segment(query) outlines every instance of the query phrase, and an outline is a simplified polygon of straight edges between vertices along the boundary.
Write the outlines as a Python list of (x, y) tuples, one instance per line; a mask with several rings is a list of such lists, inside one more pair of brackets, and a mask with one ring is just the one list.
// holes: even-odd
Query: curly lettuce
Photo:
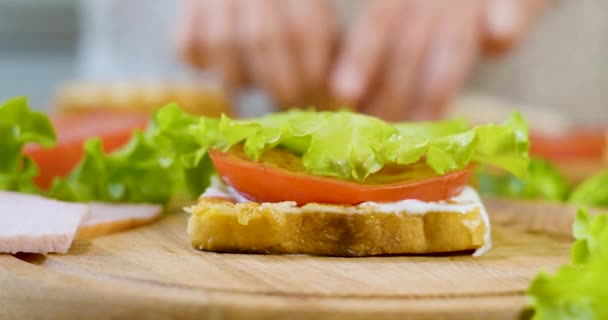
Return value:
[(181, 143), (174, 143), (172, 137), (182, 135), (181, 130), (194, 121), (194, 117), (184, 114), (175, 114), (178, 118), (169, 118), (170, 122), (175, 126), (175, 130), (160, 132), (159, 124), (154, 120), (146, 132), (135, 131), (131, 140), (123, 147), (109, 154), (105, 153), (100, 139), (94, 138), (85, 142), (83, 159), (67, 178), (55, 178), (49, 193), (50, 197), (66, 201), (88, 202), (93, 201), (166, 204), (179, 193), (186, 193), (193, 197), (200, 195), (208, 186), (214, 169), (209, 157), (205, 154), (196, 160), (188, 160), (192, 157), (197, 157), (194, 140), (176, 139)]
[(165, 135), (181, 135), (179, 128), (187, 128), (187, 124), (198, 123), (199, 119), (181, 112), (176, 115), (180, 118), (172, 119), (165, 114), (165, 122), (169, 119), (173, 123), (172, 130), (163, 130), (162, 136), (155, 120), (146, 132), (135, 132), (130, 142), (118, 150), (109, 154), (104, 152), (101, 140), (95, 137), (84, 143), (84, 154), (82, 159), (74, 170), (65, 178), (56, 178), (50, 190), (40, 191), (33, 182), (39, 171), (37, 165), (28, 157), (22, 153), (23, 147), (30, 142), (47, 147), (53, 146), (56, 140), (55, 132), (49, 118), (44, 114), (30, 109), (25, 98), (18, 97), (10, 100), (0, 106), (0, 190), (4, 190), (35, 193), (67, 201), (87, 202), (91, 201), (165, 203), (177, 194), (186, 193), (193, 197), (200, 195), (207, 187), (214, 169), (206, 153), (191, 162), (192, 166), (186, 162), (189, 150), (199, 150), (200, 145), (193, 138), (189, 141), (184, 139), (180, 139), (184, 144), (176, 144)]
[[(257, 161), (267, 149), (282, 147), (302, 156), (303, 166), (312, 174), (362, 182), (370, 175), (379, 171), (387, 164), (407, 165), (423, 160), (440, 175), (463, 168), (473, 162), (491, 164), (505, 169), (517, 176), (523, 177), (527, 173), (528, 161), (528, 142), (527, 127), (520, 115), (516, 113), (506, 122), (500, 125), (490, 124), (466, 129), (463, 121), (447, 121), (436, 123), (407, 123), (391, 124), (376, 118), (346, 111), (336, 112), (294, 111), (272, 114), (258, 118), (235, 120), (224, 116), (220, 119), (201, 118), (197, 123), (191, 122), (185, 127), (174, 120), (181, 117), (179, 108), (169, 106), (159, 112), (157, 118), (161, 134), (167, 136), (175, 145), (198, 143), (198, 147), (191, 149), (186, 157), (190, 165), (195, 165), (209, 149), (224, 151), (237, 144), (244, 144), (246, 156)], [(171, 134), (179, 130), (179, 135)]]
[(591, 218), (585, 210), (579, 210), (573, 228), (573, 233), (576, 239), (571, 250), (572, 263), (561, 267), (553, 276), (543, 272), (534, 277), (528, 290), (528, 303), (534, 310), (533, 320), (556, 319), (608, 319), (608, 278), (604, 275), (608, 267), (608, 214), (602, 214)]
[(171, 168), (172, 162), (166, 160), (141, 132), (135, 132), (133, 139), (124, 147), (110, 154), (104, 153), (101, 141), (96, 138), (85, 142), (85, 153), (81, 162), (67, 178), (56, 178), (49, 193), (51, 197), (62, 200), (69, 201), (87, 202), (91, 201), (164, 203), (168, 202), (172, 195), (174, 183)]
[[(25, 98), (20, 97), (9, 100), (0, 106), (0, 190), (36, 193), (62, 200), (83, 202), (96, 201), (119, 202), (140, 202), (165, 204), (178, 193), (186, 193), (193, 197), (200, 195), (208, 185), (214, 169), (208, 156), (204, 154), (190, 165), (182, 160), (187, 158), (189, 151), (199, 150), (200, 145), (192, 139), (171, 140), (164, 135), (181, 135), (179, 128), (187, 128), (188, 124), (198, 123), (199, 119), (180, 112), (177, 119), (168, 119), (174, 124), (171, 131), (163, 130), (162, 136), (157, 123), (153, 121), (146, 132), (135, 132), (129, 143), (112, 153), (104, 152), (101, 140), (95, 137), (84, 143), (84, 154), (82, 159), (74, 170), (66, 178), (55, 178), (50, 191), (40, 191), (33, 182), (39, 171), (37, 165), (28, 157), (22, 153), (23, 147), (30, 142), (47, 147), (53, 146), (56, 140), (55, 132), (49, 118), (44, 114), (30, 109)], [(177, 140), (184, 144), (174, 144)]]
[(37, 192), (37, 188), (32, 181), (38, 174), (38, 168), (32, 160), (22, 154), (22, 150), (25, 145), (29, 143), (33, 143), (46, 147), (50, 147), (55, 144), (56, 138), (55, 132), (47, 116), (41, 113), (31, 110), (28, 105), (27, 99), (23, 97), (17, 97), (3, 103), (0, 107), (0, 190), (18, 191), (32, 193)]

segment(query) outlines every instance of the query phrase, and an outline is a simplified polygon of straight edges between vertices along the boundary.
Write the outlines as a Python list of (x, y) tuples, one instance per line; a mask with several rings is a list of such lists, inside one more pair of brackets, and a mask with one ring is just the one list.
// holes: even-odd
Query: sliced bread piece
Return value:
[(311, 203), (298, 208), (294, 202), (268, 203), (236, 202), (223, 198), (201, 198), (198, 204), (186, 210), (192, 214), (188, 224), (188, 230), (193, 246), (201, 250), (222, 252), (263, 253), (293, 253), (338, 256), (366, 256), (386, 254), (420, 254), (476, 250), (475, 255), (481, 255), (491, 246), (489, 221), (485, 210), (476, 192), (471, 188), (467, 188), (460, 197), (446, 202), (426, 203), (415, 200), (406, 200), (401, 203), (387, 205), (368, 203), (355, 206), (344, 206)]

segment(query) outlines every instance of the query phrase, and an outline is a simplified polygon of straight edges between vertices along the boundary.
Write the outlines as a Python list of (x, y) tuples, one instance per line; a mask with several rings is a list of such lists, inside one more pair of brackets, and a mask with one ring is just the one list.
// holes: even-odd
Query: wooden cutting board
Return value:
[(0, 255), (0, 318), (27, 318), (62, 319), (78, 317), (115, 318), (150, 318), (173, 319), (191, 318), (228, 319), (267, 319), (271, 318), (306, 319), (375, 319), (379, 317), (419, 319), (516, 319), (526, 316), (525, 292), (531, 278), (540, 270), (552, 271), (568, 260), (568, 253), (571, 240), (568, 236), (574, 212), (572, 208), (539, 204), (525, 204), (488, 199), (487, 206), (492, 215), (494, 248), (481, 258), (472, 258), (470, 254), (422, 256), (397, 256), (354, 258), (317, 257), (298, 255), (264, 255), (222, 254), (197, 251), (190, 246), (186, 231), (187, 216), (182, 213), (170, 215), (151, 226), (90, 240), (77, 240), (67, 255), (40, 255), (36, 254)]

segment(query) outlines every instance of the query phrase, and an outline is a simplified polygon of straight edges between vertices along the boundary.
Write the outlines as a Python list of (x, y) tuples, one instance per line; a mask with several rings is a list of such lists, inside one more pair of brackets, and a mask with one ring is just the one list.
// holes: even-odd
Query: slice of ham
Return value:
[(90, 210), (90, 214), (81, 224), (78, 230), (77, 238), (88, 238), (107, 234), (133, 228), (150, 223), (159, 218), (163, 210), (162, 205), (144, 204), (119, 204), (97, 203), (94, 202), (89, 204)]
[(66, 253), (70, 247), (75, 236), (85, 238), (99, 236), (132, 228), (150, 223), (159, 218), (163, 210), (162, 205), (145, 204), (71, 203), (58, 201), (34, 195), (0, 191), (0, 253), (16, 253), (20, 252), (37, 253)]
[(9, 192), (0, 192), (0, 253), (15, 253), (19, 252), (40, 253), (66, 253), (70, 247), (79, 225), (89, 215), (89, 205), (83, 204), (62, 202), (38, 196)]

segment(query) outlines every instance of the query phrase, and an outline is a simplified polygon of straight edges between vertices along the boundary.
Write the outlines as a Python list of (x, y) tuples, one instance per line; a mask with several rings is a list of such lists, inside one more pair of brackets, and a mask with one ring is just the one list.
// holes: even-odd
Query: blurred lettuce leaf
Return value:
[(534, 310), (533, 320), (539, 320), (608, 319), (608, 278), (604, 274), (608, 267), (608, 260), (604, 257), (583, 265), (569, 265), (561, 267), (554, 276), (543, 273), (537, 275), (532, 282), (528, 290), (528, 303)]
[(16, 97), (3, 103), (0, 107), (0, 190), (18, 191), (32, 193), (37, 192), (37, 188), (32, 182), (38, 173), (38, 168), (32, 160), (22, 154), (22, 150), (25, 145), (29, 143), (33, 143), (38, 144), (44, 147), (50, 147), (56, 142), (56, 136), (54, 130), (47, 116), (42, 113), (31, 110), (28, 105), (26, 98), (20, 97)]
[(608, 319), (608, 277), (605, 273), (608, 268), (608, 215), (602, 214), (591, 218), (586, 210), (579, 210), (573, 228), (573, 232), (576, 240), (571, 249), (572, 263), (561, 267), (553, 276), (543, 272), (539, 273), (532, 281), (528, 290), (528, 303), (534, 310), (534, 315), (532, 319), (539, 320), (552, 319)]
[(576, 240), (572, 248), (572, 262), (575, 264), (581, 264), (586, 263), (592, 258), (594, 259), (598, 257), (608, 257), (608, 214), (603, 214), (597, 215), (592, 218), (587, 211), (579, 208), (573, 228), (573, 235)]
[(587, 179), (577, 186), (572, 192), (568, 201), (575, 204), (580, 205), (600, 207), (608, 207), (608, 171), (603, 171)]
[(56, 141), (55, 131), (48, 117), (43, 113), (34, 111), (30, 109), (26, 98), (22, 97), (18, 97), (6, 101), (0, 108), (0, 122), (3, 123), (14, 125), (17, 130), (17, 140), (21, 143), (34, 143), (46, 147), (50, 147), (54, 145)]
[(479, 185), (479, 189), (481, 193), (513, 198), (534, 199), (544, 199), (558, 202), (565, 201), (569, 192), (569, 186), (567, 182), (559, 172), (556, 167), (546, 160), (538, 158), (533, 158), (530, 162), (527, 175), (521, 179), (509, 174), (494, 172), (491, 168), (483, 167), (476, 171), (476, 175)]

